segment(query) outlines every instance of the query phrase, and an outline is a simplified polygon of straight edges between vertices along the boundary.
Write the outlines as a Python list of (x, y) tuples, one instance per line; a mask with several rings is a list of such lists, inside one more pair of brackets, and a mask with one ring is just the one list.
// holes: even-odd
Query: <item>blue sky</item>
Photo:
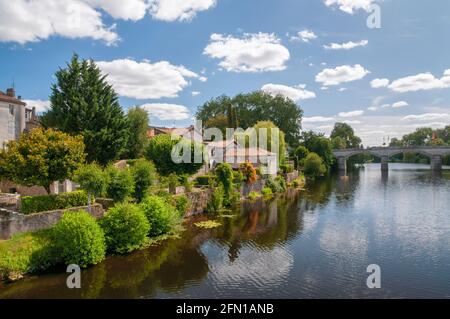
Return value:
[[(421, 126), (442, 127), (450, 122), (450, 57), (450, 2), (446, 0), (420, 1), (396, 0), (183, 0), (76, 0), (58, 1), (0, 0), (0, 90), (5, 91), (14, 80), (17, 93), (41, 110), (47, 106), (54, 72), (69, 60), (73, 52), (97, 62), (121, 96), (120, 101), (125, 110), (132, 105), (143, 105), (150, 112), (152, 125), (185, 126), (190, 124), (197, 108), (207, 100), (222, 94), (230, 95), (262, 89), (273, 94), (282, 93), (294, 99), (305, 111), (304, 128), (329, 133), (335, 121), (345, 121), (353, 126), (366, 145), (379, 145), (388, 137), (398, 137)], [(381, 29), (368, 28), (366, 20), (373, 13), (372, 4), (380, 9)]]

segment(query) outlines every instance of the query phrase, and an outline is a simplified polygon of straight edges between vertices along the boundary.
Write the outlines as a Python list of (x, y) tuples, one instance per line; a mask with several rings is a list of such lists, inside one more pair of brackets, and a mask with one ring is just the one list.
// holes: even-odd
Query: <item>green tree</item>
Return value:
[[(266, 149), (278, 155), (278, 165), (282, 165), (285, 161), (286, 155), (286, 147), (285, 136), (284, 132), (279, 129), (273, 122), (269, 121), (261, 121), (255, 124), (254, 129), (256, 129), (258, 141), (258, 147), (262, 147), (259, 142), (260, 134), (260, 129), (267, 129), (267, 144)], [(279, 130), (279, 134), (278, 149), (274, 146), (272, 146), (272, 129)]]
[(328, 171), (333, 163), (333, 155), (332, 151), (331, 142), (328, 138), (325, 137), (321, 134), (317, 134), (311, 131), (307, 132), (303, 132), (301, 141), (302, 145), (306, 147), (309, 151), (315, 153), (322, 158), (325, 166)]
[(222, 187), (223, 187), (224, 193), (224, 199), (226, 204), (229, 204), (229, 200), (233, 189), (233, 170), (230, 164), (225, 163), (221, 163), (216, 167), (215, 171), (216, 177), (217, 175), (217, 180)]
[(112, 199), (116, 202), (123, 202), (133, 193), (134, 189), (134, 181), (130, 171), (128, 168), (124, 169), (119, 169), (111, 165), (106, 168), (106, 174), (108, 175), (107, 196)]
[[(172, 137), (168, 135), (158, 135), (151, 139), (146, 149), (145, 154), (146, 158), (154, 163), (158, 172), (163, 176), (167, 176), (174, 173), (180, 176), (184, 174), (195, 174), (203, 165), (203, 163), (195, 163), (195, 150), (196, 146), (203, 153), (203, 146), (198, 144), (196, 145), (192, 142), (188, 140), (180, 138), (174, 138), (172, 141)], [(191, 153), (186, 156), (190, 159), (190, 163), (177, 163), (172, 160), (172, 151), (175, 151), (177, 146), (184, 146), (184, 150), (185, 150)]]
[(133, 176), (134, 180), (134, 196), (138, 203), (142, 201), (148, 193), (151, 186), (155, 183), (156, 177), (156, 170), (153, 164), (145, 159), (137, 160), (131, 168), (131, 172)]
[(331, 139), (332, 149), (345, 149), (349, 146), (347, 146), (347, 142), (342, 137), (338, 136)]
[(134, 107), (129, 109), (127, 116), (129, 127), (130, 128), (128, 142), (126, 148), (126, 157), (130, 159), (134, 159), (142, 157), (144, 153), (145, 148), (148, 142), (148, 138), (147, 134), (149, 122), (149, 117), (147, 112), (142, 108), (138, 107)]
[(228, 117), (231, 105), (231, 111), (235, 113), (231, 117), (239, 120), (239, 123), (233, 123), (244, 129), (252, 127), (259, 121), (271, 121), (285, 133), (287, 143), (292, 146), (296, 146), (300, 137), (301, 121), (303, 115), (303, 111), (296, 103), (289, 99), (281, 96), (275, 96), (259, 91), (246, 94), (240, 94), (232, 98), (225, 96), (221, 96), (206, 102), (203, 106), (199, 107), (196, 117), (206, 123), (211, 119), (220, 116)]
[(85, 190), (88, 194), (88, 200), (89, 212), (91, 209), (91, 196), (93, 195), (99, 197), (103, 196), (105, 194), (108, 181), (107, 182), (108, 177), (100, 166), (94, 163), (81, 166), (81, 167), (76, 170), (73, 177), (74, 181), (80, 185), (81, 189)]
[(294, 156), (296, 164), (297, 167), (302, 166), (304, 165), (304, 161), (309, 153), (309, 151), (305, 146), (301, 145), (297, 147), (294, 152)]
[(317, 154), (315, 153), (310, 153), (305, 160), (304, 171), (305, 175), (311, 178), (316, 178), (314, 177), (320, 176), (326, 173), (327, 170), (322, 158)]
[(42, 116), (41, 121), (44, 127), (52, 127), (70, 134), (83, 134), (86, 146), (87, 158), (88, 162), (97, 162), (103, 165), (118, 158), (124, 151), (127, 143), (129, 132), (128, 123), (119, 104), (117, 95), (111, 86), (107, 83), (106, 78), (92, 60), (80, 60), (76, 53), (67, 67), (56, 72), (56, 83), (52, 87), (52, 92), (50, 97), (51, 107), (49, 111)]
[(330, 137), (332, 140), (339, 137), (340, 138), (345, 142), (345, 148), (359, 148), (361, 144), (361, 139), (355, 135), (353, 128), (349, 125), (345, 123), (335, 123), (335, 125)]
[(73, 173), (85, 160), (85, 147), (82, 136), (78, 136), (74, 137), (64, 133), (50, 129), (46, 130), (41, 128), (37, 128), (28, 133), (24, 133), (18, 141), (12, 141), (8, 143), (5, 149), (0, 152), (0, 174), (2, 178), (10, 180), (25, 186), (32, 186), (36, 185), (44, 187), (50, 195), (50, 185), (56, 181), (62, 181), (71, 178)]

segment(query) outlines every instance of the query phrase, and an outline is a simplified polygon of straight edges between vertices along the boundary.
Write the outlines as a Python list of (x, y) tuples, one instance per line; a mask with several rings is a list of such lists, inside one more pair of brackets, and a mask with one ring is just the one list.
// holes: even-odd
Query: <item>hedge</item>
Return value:
[(66, 193), (40, 196), (26, 197), (21, 197), (21, 212), (24, 214), (29, 214), (62, 209), (66, 209), (68, 208), (86, 206), (88, 202), (88, 197), (85, 191), (76, 191), (74, 192)]

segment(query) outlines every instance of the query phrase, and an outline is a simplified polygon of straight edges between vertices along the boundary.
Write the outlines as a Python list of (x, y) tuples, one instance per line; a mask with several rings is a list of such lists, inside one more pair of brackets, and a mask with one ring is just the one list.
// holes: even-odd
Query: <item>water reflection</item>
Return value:
[[(349, 172), (347, 177), (337, 176), (315, 181), (302, 192), (292, 192), (268, 202), (244, 203), (233, 212), (234, 216), (220, 218), (222, 226), (215, 229), (198, 229), (194, 223), (208, 218), (200, 216), (188, 221), (180, 238), (172, 239), (154, 247), (125, 256), (108, 258), (104, 263), (84, 271), (82, 275), (82, 290), (70, 290), (65, 287), (66, 276), (62, 274), (50, 274), (28, 279), (0, 288), (0, 298), (208, 298), (239, 298), (243, 297), (264, 298), (367, 297), (450, 297), (450, 291), (450, 210), (450, 171), (435, 175), (428, 170), (393, 164), (388, 174), (382, 174), (378, 165), (369, 165), (359, 171)], [(382, 267), (383, 290), (369, 290), (366, 286), (366, 266), (374, 262)]]

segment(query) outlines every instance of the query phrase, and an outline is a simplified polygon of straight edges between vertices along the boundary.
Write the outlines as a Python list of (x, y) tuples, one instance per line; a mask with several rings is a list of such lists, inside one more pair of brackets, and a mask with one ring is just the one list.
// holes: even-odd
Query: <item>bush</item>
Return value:
[(76, 264), (84, 268), (90, 265), (96, 264), (100, 262), (104, 259), (106, 249), (104, 233), (93, 217), (83, 210), (78, 212), (66, 212), (55, 226), (53, 230), (54, 236), (54, 240), (56, 248), (61, 255), (62, 259), (65, 264)]
[(176, 189), (179, 184), (179, 179), (177, 175), (175, 174), (171, 174), (168, 176), (168, 180), (169, 192), (172, 194), (176, 194)]
[(271, 176), (269, 176), (265, 183), (266, 187), (270, 188), (273, 194), (274, 193), (279, 193), (283, 192), (283, 188), (282, 187), (278, 181), (273, 179)]
[(130, 252), (140, 247), (145, 241), (146, 237), (150, 230), (150, 225), (143, 211), (137, 205), (127, 204), (119, 204), (110, 209), (100, 223), (105, 235), (106, 244), (109, 251), (121, 254)]
[(210, 199), (208, 201), (206, 210), (207, 212), (212, 214), (220, 212), (220, 211), (223, 207), (224, 195), (224, 191), (222, 187), (221, 186), (214, 189)]
[(229, 199), (230, 205), (231, 205), (240, 203), (241, 199), (241, 193), (239, 191), (236, 191), (232, 192), (232, 193), (230, 197), (230, 201)]
[(233, 174), (233, 183), (236, 184), (241, 185), (244, 180), (244, 177), (241, 171), (234, 171)]
[(279, 186), (280, 192), (285, 192), (287, 190), (287, 186), (286, 181), (283, 176), (277, 176), (275, 180), (275, 181)]
[(304, 176), (299, 176), (298, 178), (292, 181), (292, 186), (296, 188), (299, 188), (304, 186), (305, 182)]
[(306, 147), (301, 145), (294, 151), (294, 156), (296, 164), (297, 167), (304, 166), (304, 162), (309, 153), (309, 151)]
[(259, 192), (251, 191), (248, 196), (249, 200), (254, 201), (261, 197), (261, 194), (257, 193)]
[(304, 171), (305, 175), (311, 178), (316, 178), (314, 177), (320, 176), (326, 173), (327, 170), (322, 158), (318, 155), (315, 153), (310, 153), (305, 160), (304, 169)]
[(134, 188), (134, 181), (129, 169), (119, 169), (111, 165), (107, 169), (106, 171), (108, 175), (107, 196), (112, 199), (116, 202), (122, 202), (126, 200), (133, 192)]
[(271, 189), (272, 188), (267, 187), (264, 187), (261, 192), (263, 196), (269, 196), (273, 195), (273, 193)]
[(173, 205), (177, 210), (179, 212), (179, 216), (182, 217), (184, 217), (185, 213), (186, 213), (189, 206), (189, 201), (186, 195), (180, 195), (178, 196), (173, 196), (172, 199)]
[(88, 202), (87, 194), (83, 191), (76, 191), (74, 192), (66, 193), (40, 196), (26, 197), (21, 197), (21, 212), (24, 214), (29, 214), (68, 208), (86, 206)]
[(97, 197), (100, 197), (104, 195), (106, 191), (107, 181), (107, 176), (100, 166), (96, 164), (89, 164), (81, 167), (75, 172), (74, 177), (74, 181), (80, 185), (80, 187), (88, 193)]
[(181, 178), (181, 182), (183, 187), (185, 188), (185, 192), (188, 193), (190, 193), (192, 190), (192, 184), (189, 180), (189, 176), (187, 175), (183, 175)]
[(148, 195), (149, 189), (154, 183), (156, 179), (156, 171), (154, 165), (150, 162), (144, 159), (141, 159), (134, 161), (131, 170), (132, 175), (134, 179), (134, 198), (138, 201), (136, 202), (141, 202), (146, 195)]
[(294, 165), (290, 164), (284, 164), (280, 165), (280, 168), (282, 172), (286, 174), (287, 173), (292, 173), (294, 170)]
[(250, 185), (255, 183), (257, 180), (257, 173), (252, 163), (248, 162), (244, 163), (243, 162), (240, 166), (240, 171), (242, 172), (244, 179), (245, 182)]
[(150, 196), (141, 201), (140, 207), (144, 212), (149, 222), (151, 227), (149, 233), (150, 236), (157, 236), (168, 233), (173, 229), (179, 219), (177, 210), (162, 198), (155, 196)]
[(203, 175), (201, 176), (197, 176), (195, 180), (196, 185), (201, 186), (208, 186), (212, 183), (215, 183), (216, 181), (216, 177), (211, 175)]

